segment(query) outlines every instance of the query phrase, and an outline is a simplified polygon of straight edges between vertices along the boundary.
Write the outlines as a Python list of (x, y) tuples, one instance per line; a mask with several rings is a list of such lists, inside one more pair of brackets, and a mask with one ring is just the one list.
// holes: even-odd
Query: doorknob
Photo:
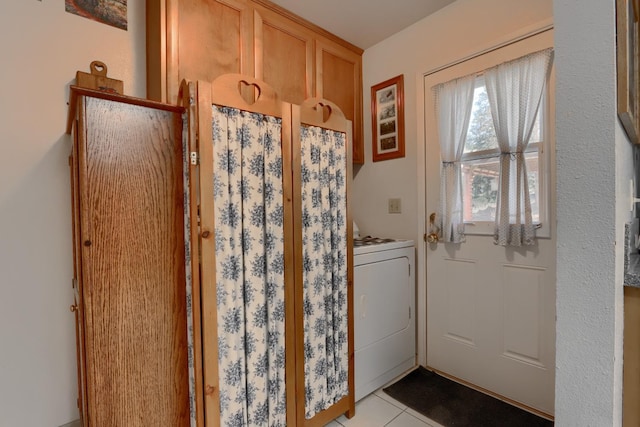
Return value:
[(426, 241), (429, 243), (438, 243), (439, 241), (439, 228), (436, 224), (436, 213), (432, 212), (429, 217), (429, 233), (426, 237)]

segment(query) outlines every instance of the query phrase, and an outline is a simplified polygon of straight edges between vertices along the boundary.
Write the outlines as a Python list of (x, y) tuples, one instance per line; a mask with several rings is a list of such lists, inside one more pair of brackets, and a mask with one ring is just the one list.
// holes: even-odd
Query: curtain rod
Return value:
[(550, 30), (554, 28), (553, 22), (551, 23), (524, 34), (515, 38), (474, 53), (467, 56), (431, 70), (423, 74), (423, 78), (441, 71), (460, 64), (476, 58), (480, 56), (494, 51), (540, 34)]

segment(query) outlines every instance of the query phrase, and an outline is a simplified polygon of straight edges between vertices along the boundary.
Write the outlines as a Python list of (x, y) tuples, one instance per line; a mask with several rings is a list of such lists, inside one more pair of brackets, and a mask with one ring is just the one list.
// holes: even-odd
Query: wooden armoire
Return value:
[[(353, 316), (353, 265), (351, 220), (348, 202), (351, 177), (351, 125), (335, 103), (314, 97), (297, 106), (281, 101), (273, 88), (255, 78), (238, 75), (223, 75), (212, 82), (182, 83), (179, 107), (73, 87), (69, 128), (75, 138), (71, 157), (76, 300), (73, 307), (76, 315), (78, 351), (79, 407), (85, 426), (221, 426), (228, 415), (230, 371), (222, 360), (234, 344), (224, 339), (227, 334), (243, 346), (253, 338), (253, 333), (239, 336), (225, 325), (237, 317), (236, 307), (225, 306), (227, 290), (220, 287), (224, 280), (238, 287), (241, 298), (251, 299), (247, 284), (236, 282), (235, 275), (252, 270), (278, 271), (283, 281), (266, 283), (263, 293), (280, 292), (285, 303), (271, 314), (283, 332), (283, 353), (258, 360), (272, 366), (281, 365), (282, 403), (279, 423), (291, 426), (322, 426), (341, 414), (354, 415)], [(274, 175), (282, 192), (274, 193), (281, 210), (258, 212), (254, 203), (238, 217), (241, 225), (227, 227), (231, 237), (223, 236), (219, 223), (227, 220), (232, 208), (215, 195), (224, 191), (217, 174), (234, 163), (218, 145), (220, 112), (230, 115), (227, 121), (239, 114), (250, 115), (257, 122), (274, 122), (278, 126), (277, 157), (257, 167), (252, 160), (263, 157), (260, 153), (240, 163), (252, 173)], [(281, 240), (281, 259), (232, 269), (226, 261), (233, 256), (221, 249), (226, 241), (242, 242), (243, 248), (257, 242), (269, 246), (274, 238)], [(323, 355), (311, 364), (312, 357), (325, 350), (332, 358), (339, 348), (343, 364), (333, 380), (317, 369), (328, 364)], [(279, 229), (253, 235), (243, 224), (257, 215), (259, 222), (278, 223)], [(273, 425), (241, 408), (237, 425)], [(326, 198), (335, 216), (308, 212), (319, 197)], [(310, 279), (313, 268), (327, 268), (327, 288), (313, 303), (314, 294), (324, 285), (324, 279)], [(320, 335), (321, 346), (311, 348), (311, 334), (319, 334), (332, 322), (341, 325), (339, 330), (328, 331), (326, 340)], [(247, 368), (243, 384), (254, 393), (261, 380)], [(334, 389), (337, 376), (343, 389), (328, 400), (309, 394)], [(312, 186), (330, 176), (338, 185), (322, 191)], [(273, 186), (266, 182), (257, 186), (261, 198)], [(322, 136), (307, 146), (307, 135), (315, 132)], [(259, 136), (256, 141), (274, 146), (270, 137)], [(254, 188), (243, 178), (240, 192)], [(319, 319), (328, 308), (333, 320)], [(330, 163), (336, 172), (323, 174)], [(237, 135), (229, 124), (227, 135)], [(276, 335), (276, 329), (268, 329), (267, 336)], [(251, 329), (254, 323), (238, 320)]]

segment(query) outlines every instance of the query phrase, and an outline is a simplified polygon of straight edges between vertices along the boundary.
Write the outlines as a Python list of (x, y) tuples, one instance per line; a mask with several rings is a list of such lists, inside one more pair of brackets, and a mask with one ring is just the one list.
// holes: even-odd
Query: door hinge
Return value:
[(411, 307), (409, 307), (409, 319), (411, 319), (412, 318)]
[(197, 165), (198, 163), (199, 158), (198, 157), (198, 153), (193, 151), (191, 152), (190, 153), (190, 161), (191, 165)]

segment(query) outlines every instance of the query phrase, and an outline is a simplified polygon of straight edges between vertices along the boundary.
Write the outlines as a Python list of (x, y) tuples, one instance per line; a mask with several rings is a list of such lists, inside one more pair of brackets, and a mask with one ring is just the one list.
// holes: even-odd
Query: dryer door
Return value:
[(382, 257), (380, 252), (364, 255), (357, 258), (367, 258), (367, 262), (363, 263), (356, 261), (354, 271), (354, 286), (355, 368), (355, 376), (356, 400), (370, 393), (414, 365), (415, 349), (415, 322), (413, 314), (414, 285), (410, 267), (410, 259), (406, 251), (384, 251)]

